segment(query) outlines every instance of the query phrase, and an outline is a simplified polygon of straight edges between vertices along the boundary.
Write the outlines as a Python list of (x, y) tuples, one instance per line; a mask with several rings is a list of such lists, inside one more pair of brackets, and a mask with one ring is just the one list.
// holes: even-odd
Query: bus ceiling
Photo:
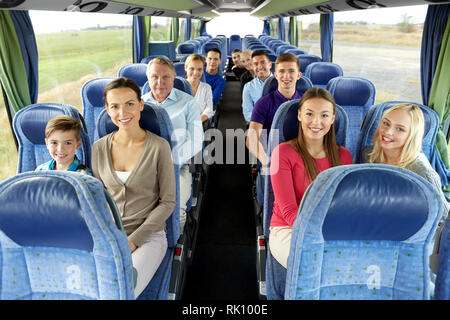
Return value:
[(450, 1), (427, 0), (336, 0), (332, 1), (314, 0), (206, 0), (116, 0), (112, 1), (68, 0), (0, 0), (0, 9), (21, 10), (39, 10), (85, 12), (109, 13), (148, 16), (161, 16), (207, 20), (217, 17), (226, 12), (247, 12), (253, 16), (262, 19), (267, 19), (321, 13), (325, 14), (340, 11), (360, 10), (378, 8), (407, 6), (429, 4), (439, 4), (450, 3)]

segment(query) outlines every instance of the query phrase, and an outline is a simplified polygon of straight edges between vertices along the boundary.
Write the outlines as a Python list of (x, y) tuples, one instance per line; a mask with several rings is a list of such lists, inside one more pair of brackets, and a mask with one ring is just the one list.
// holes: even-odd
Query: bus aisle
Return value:
[[(202, 209), (196, 249), (195, 250), (192, 265), (188, 270), (183, 300), (258, 300), (256, 269), (255, 224), (253, 204), (251, 193), (251, 174), (249, 164), (236, 164), (236, 137), (235, 142), (235, 161), (231, 164), (214, 164), (210, 167), (204, 201)], [(227, 81), (220, 104), (220, 115), (217, 127), (222, 133), (224, 138), (224, 159), (226, 159), (225, 150), (226, 141), (225, 136), (226, 129), (239, 129), (246, 130), (241, 108), (240, 85), (239, 81)]]

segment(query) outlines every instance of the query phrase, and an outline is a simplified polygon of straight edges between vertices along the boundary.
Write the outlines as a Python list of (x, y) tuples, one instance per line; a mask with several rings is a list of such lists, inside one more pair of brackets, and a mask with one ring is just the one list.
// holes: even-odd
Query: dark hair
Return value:
[(206, 55), (207, 54), (211, 51), (219, 53), (219, 57), (221, 58), (221, 51), (217, 48), (213, 47), (215, 48), (211, 48), (207, 51)]
[(107, 103), (107, 93), (111, 90), (119, 88), (129, 88), (133, 90), (136, 94), (139, 102), (141, 99), (141, 91), (138, 85), (131, 79), (123, 77), (121, 77), (113, 80), (105, 86), (103, 93), (103, 98), (106, 105)]
[[(317, 177), (318, 173), (314, 159), (310, 154), (307, 149), (301, 125), (299, 125), (299, 132), (298, 137), (295, 138), (296, 143), (294, 145), (296, 150), (301, 156), (303, 160), (308, 177), (312, 181)], [(334, 124), (333, 122), (323, 141), (326, 156), (329, 160), (331, 167), (337, 166), (342, 164), (339, 154), (339, 147), (336, 142)], [(307, 100), (314, 98), (319, 98), (329, 101), (333, 106), (333, 114), (336, 115), (336, 104), (333, 95), (326, 89), (318, 87), (312, 87), (304, 93), (299, 103), (299, 112), (304, 104)]]
[(266, 56), (269, 61), (271, 61), (269, 56), (267, 52), (264, 50), (257, 50), (253, 51), (251, 58), (252, 56), (252, 58), (256, 56), (260, 56), (262, 55)]
[(237, 48), (233, 50), (232, 53), (242, 52), (241, 49)]

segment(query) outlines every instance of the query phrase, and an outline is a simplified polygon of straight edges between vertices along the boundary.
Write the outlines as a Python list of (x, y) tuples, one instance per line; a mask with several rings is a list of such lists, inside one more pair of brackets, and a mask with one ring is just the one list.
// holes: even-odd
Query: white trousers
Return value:
[(143, 245), (139, 246), (132, 254), (132, 263), (137, 272), (137, 281), (134, 289), (135, 299), (141, 294), (153, 277), (162, 261), (166, 253), (168, 246), (167, 241), (166, 232), (163, 230), (151, 234)]
[(282, 226), (278, 227), (270, 227), (269, 244), (270, 251), (273, 257), (285, 268), (287, 268), (287, 262), (289, 254), (290, 249), (290, 245), (292, 233), (292, 228), (288, 226)]
[(180, 169), (180, 176), (179, 180), (180, 188), (180, 234), (184, 233), (183, 232), (186, 219), (186, 215), (187, 203), (191, 196), (192, 190), (192, 174), (189, 170), (189, 165), (185, 164)]

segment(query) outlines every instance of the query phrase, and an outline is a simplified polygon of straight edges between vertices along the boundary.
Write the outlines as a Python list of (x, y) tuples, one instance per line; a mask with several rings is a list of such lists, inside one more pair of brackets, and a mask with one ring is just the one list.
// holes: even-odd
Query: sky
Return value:
[[(46, 33), (57, 32), (63, 30), (75, 30), (88, 27), (118, 25), (120, 26), (127, 25), (131, 26), (132, 20), (132, 16), (124, 15), (93, 13), (61, 12), (40, 11), (30, 11), (30, 16), (33, 22), (35, 33)], [(345, 12), (335, 13), (335, 22), (348, 21), (365, 21), (369, 23), (386, 24), (396, 24), (402, 21), (402, 15), (406, 13), (411, 16), (413, 23), (422, 23), (425, 19), (427, 8), (426, 4), (418, 6), (391, 8), (364, 10), (357, 10)], [(229, 37), (232, 34), (238, 34), (242, 36), (249, 34), (259, 35), (261, 33), (263, 24), (262, 20), (252, 17), (244, 13), (224, 14), (222, 16), (214, 19), (207, 24), (207, 32), (214, 36), (218, 34), (224, 34)], [(160, 19), (163, 17), (153, 17), (153, 19)], [(305, 20), (309, 17), (305, 15)], [(243, 18), (239, 18), (241, 14)]]

